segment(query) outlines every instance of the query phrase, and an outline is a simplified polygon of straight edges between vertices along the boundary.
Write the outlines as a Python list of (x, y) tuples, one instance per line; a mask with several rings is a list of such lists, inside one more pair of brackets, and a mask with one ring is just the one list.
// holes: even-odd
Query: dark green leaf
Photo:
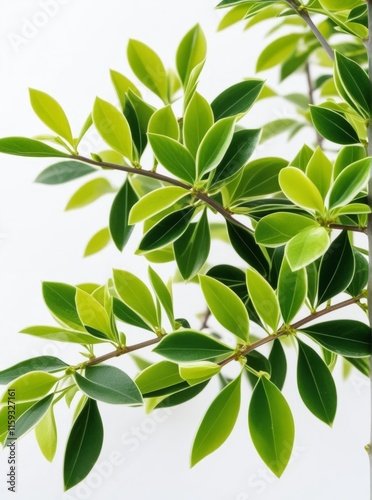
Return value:
[(123, 250), (124, 247), (129, 239), (134, 227), (128, 224), (128, 218), (130, 210), (139, 199), (136, 193), (132, 187), (128, 179), (126, 180), (114, 199), (110, 213), (110, 231), (112, 239), (119, 250)]
[(83, 408), (74, 423), (69, 436), (65, 453), (64, 464), (64, 479), (65, 491), (71, 488), (83, 480), (89, 473), (98, 459), (101, 451), (103, 440), (103, 427), (101, 418), (96, 401), (88, 398)]
[(290, 324), (293, 319), (300, 310), (304, 303), (307, 296), (307, 279), (306, 270), (303, 268), (296, 271), (292, 271), (288, 263), (287, 259), (283, 258), (282, 265), (279, 277), (278, 288), (277, 292), (282, 316), (285, 323)]
[(43, 297), (48, 308), (54, 317), (65, 325), (76, 330), (84, 330), (82, 323), (78, 314), (75, 301), (76, 291), (75, 287), (63, 283), (49, 282), (43, 282), (42, 287)]
[(113, 308), (115, 316), (121, 321), (128, 324), (141, 328), (152, 331), (148, 324), (143, 321), (139, 315), (138, 315), (123, 302), (115, 297), (113, 299)]
[(355, 144), (360, 142), (358, 135), (354, 128), (350, 124), (343, 115), (333, 110), (318, 106), (311, 106), (310, 109), (311, 117), (315, 127), (320, 134), (329, 141), (339, 144)]
[[(252, 368), (258, 372), (265, 372), (271, 375), (271, 366), (270, 362), (264, 355), (259, 352), (254, 350), (245, 356), (247, 360), (247, 366)], [(257, 384), (258, 378), (255, 374), (247, 370), (247, 375), (249, 380), (253, 387)]]
[(45, 184), (52, 185), (64, 183), (78, 178), (97, 171), (96, 169), (92, 167), (87, 164), (75, 161), (69, 161), (68, 160), (52, 165), (44, 170), (39, 174), (35, 180), (35, 182)]
[(353, 278), (351, 282), (346, 290), (349, 293), (354, 297), (356, 297), (366, 288), (368, 280), (368, 262), (366, 258), (358, 251), (354, 250), (355, 268), (355, 272)]
[(158, 404), (155, 408), (163, 408), (170, 407), (182, 404), (192, 399), (202, 392), (209, 382), (209, 380), (206, 381), (191, 387), (188, 387), (177, 392), (169, 395)]
[(341, 172), (347, 167), (353, 163), (366, 158), (366, 151), (363, 146), (359, 145), (360, 146), (345, 146), (341, 148), (337, 157), (334, 164), (334, 178), (336, 179)]
[(370, 376), (370, 358), (353, 358), (345, 357), (345, 359), (351, 363), (354, 367), (364, 375), (369, 378)]
[(270, 380), (277, 386), (280, 391), (284, 384), (286, 376), (287, 370), (287, 363), (285, 353), (280, 340), (274, 340), (272, 348), (268, 359), (271, 365), (271, 375)]
[(39, 356), (34, 358), (29, 359), (16, 364), (4, 370), (0, 371), (0, 384), (5, 385), (24, 374), (34, 371), (43, 371), (52, 373), (58, 371), (66, 369), (69, 366), (58, 358), (51, 356)]
[(69, 157), (70, 155), (63, 152), (55, 149), (37, 140), (21, 137), (8, 137), (0, 139), (0, 153), (2, 153), (19, 156), (38, 157)]
[(211, 104), (214, 115), (215, 121), (220, 120), (221, 118), (238, 115), (247, 112), (259, 96), (265, 81), (254, 79), (241, 82), (230, 87), (217, 96)]

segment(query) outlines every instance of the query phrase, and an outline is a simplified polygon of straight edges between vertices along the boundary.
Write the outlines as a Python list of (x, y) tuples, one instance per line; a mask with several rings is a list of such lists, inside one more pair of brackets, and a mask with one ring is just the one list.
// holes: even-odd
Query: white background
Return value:
[[(190, 471), (188, 464), (190, 445), (198, 424), (218, 388), (213, 382), (202, 396), (184, 406), (146, 416), (142, 409), (130, 409), (101, 405), (105, 428), (105, 441), (101, 456), (91, 476), (70, 492), (63, 493), (62, 473), (63, 451), (72, 415), (63, 406), (57, 413), (60, 443), (54, 464), (45, 462), (31, 433), (18, 446), (18, 498), (24, 500), (124, 498), (130, 500), (160, 499), (167, 500), (275, 500), (351, 499), (368, 500), (368, 459), (363, 447), (368, 441), (369, 394), (367, 381), (355, 371), (345, 383), (336, 367), (339, 407), (333, 429), (329, 428), (311, 416), (300, 400), (295, 385), (294, 351), (289, 349), (290, 373), (284, 392), (293, 410), (296, 423), (296, 439), (293, 458), (280, 481), (267, 471), (251, 444), (247, 429), (246, 412), (250, 388), (245, 385), (242, 409), (237, 426), (226, 444)], [(31, 136), (48, 131), (34, 115), (29, 105), (27, 87), (33, 87), (50, 93), (64, 106), (76, 133), (86, 118), (96, 95), (116, 102), (108, 72), (109, 67), (131, 75), (124, 56), (128, 38), (140, 39), (155, 49), (168, 66), (173, 66), (176, 45), (185, 33), (198, 21), (208, 38), (209, 56), (199, 89), (210, 100), (226, 87), (254, 74), (254, 67), (266, 30), (260, 25), (247, 34), (240, 26), (217, 34), (215, 29), (222, 14), (213, 10), (216, 1), (208, 0), (104, 0), (68, 0), (53, 2), (55, 11), (45, 14), (42, 1), (1, 0), (0, 9), (0, 55), (1, 61), (0, 136), (17, 135)], [(67, 213), (63, 211), (69, 197), (83, 181), (52, 187), (33, 184), (33, 179), (50, 161), (0, 156), (0, 330), (1, 340), (0, 367), (4, 368), (23, 359), (43, 354), (55, 355), (73, 364), (80, 359), (77, 350), (50, 342), (46, 343), (16, 333), (28, 325), (53, 323), (41, 299), (41, 280), (62, 281), (73, 284), (89, 281), (103, 283), (109, 276), (113, 267), (125, 268), (145, 278), (147, 265), (143, 259), (132, 256), (135, 241), (121, 254), (112, 246), (96, 256), (82, 259), (85, 244), (94, 232), (106, 225), (111, 198), (107, 196), (86, 209)], [(254, 107), (245, 123), (255, 128), (270, 120), (292, 114), (294, 110), (277, 99)], [(203, 301), (194, 285), (178, 285), (175, 290), (177, 315), (192, 315), (203, 311)], [(304, 133), (289, 146), (281, 138), (258, 148), (257, 155), (293, 157), (303, 142), (313, 140)], [(6, 486), (7, 454), (5, 450), (0, 457), (0, 498), (11, 498)], [(240, 261), (221, 244), (216, 244), (211, 263), (221, 263), (220, 255), (238, 265)], [(300, 77), (289, 82), (287, 91), (299, 90), (306, 82)], [(135, 369), (130, 360), (122, 358), (116, 364), (134, 375)], [(93, 133), (85, 146), (97, 152), (100, 146)], [(159, 266), (158, 271), (167, 279), (172, 273), (172, 266)], [(128, 331), (133, 343), (141, 338), (139, 333)], [(269, 84), (276, 85), (276, 74), (268, 73)], [(113, 182), (119, 186), (123, 177), (112, 175)], [(348, 314), (354, 318), (359, 311), (351, 309)]]

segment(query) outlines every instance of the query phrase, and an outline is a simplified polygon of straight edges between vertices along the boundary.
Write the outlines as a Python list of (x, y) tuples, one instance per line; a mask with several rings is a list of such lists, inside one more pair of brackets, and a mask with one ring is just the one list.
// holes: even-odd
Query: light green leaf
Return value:
[(189, 191), (179, 187), (173, 186), (167, 186), (150, 192), (143, 196), (132, 208), (129, 215), (129, 224), (136, 224), (157, 214), (170, 207), (187, 195), (189, 194)]
[(277, 39), (266, 46), (259, 56), (256, 67), (256, 71), (261, 71), (269, 69), (283, 62), (289, 56), (293, 53), (296, 48), (301, 37), (301, 35), (297, 34), (289, 34)]
[(116, 71), (111, 69), (110, 74), (111, 80), (113, 84), (122, 107), (124, 108), (125, 103), (126, 99), (125, 96), (128, 92), (130, 90), (141, 98), (141, 94), (137, 87), (127, 77), (120, 73)]
[(105, 178), (95, 178), (82, 186), (74, 193), (68, 202), (66, 206), (65, 210), (68, 210), (80, 208), (92, 203), (104, 195), (110, 193), (114, 192), (114, 189), (110, 182)]
[(301, 232), (290, 240), (286, 247), (285, 254), (292, 271), (296, 271), (308, 265), (316, 260), (323, 255), (330, 245), (330, 239), (327, 230), (323, 227), (317, 227), (315, 228), (310, 228)]
[(110, 147), (130, 160), (133, 160), (132, 143), (132, 137), (129, 125), (124, 115), (114, 106), (108, 102), (97, 97), (94, 104), (93, 113), (93, 121), (99, 133), (103, 139)]
[(80, 318), (87, 331), (93, 335), (99, 337), (106, 336), (115, 341), (111, 327), (109, 317), (103, 306), (91, 295), (80, 289), (77, 289), (75, 298), (77, 310)]
[(250, 434), (255, 447), (264, 462), (277, 477), (280, 477), (288, 464), (293, 446), (295, 430), (293, 417), (289, 405), (278, 388), (270, 381), (265, 377), (261, 377), (256, 386), (250, 401), (248, 419)]
[(43, 184), (54, 185), (64, 183), (78, 178), (97, 171), (96, 169), (86, 164), (81, 162), (71, 161), (65, 161), (54, 164), (48, 167), (39, 174), (35, 180), (35, 182)]
[(342, 171), (344, 169), (351, 164), (359, 160), (366, 158), (366, 151), (364, 147), (360, 145), (356, 146), (352, 146), (348, 145), (350, 146), (345, 146), (341, 148), (337, 157), (335, 161), (334, 168), (334, 178), (336, 179), (337, 177)]
[(80, 330), (85, 331), (82, 324), (76, 309), (75, 299), (76, 291), (75, 287), (63, 283), (51, 282), (42, 282), (42, 292), (45, 303), (55, 319), (63, 325), (71, 328), (75, 330)]
[(300, 169), (293, 167), (286, 167), (279, 172), (279, 183), (282, 190), (288, 199), (289, 199), (294, 203), (302, 207), (323, 213), (324, 209), (324, 205), (322, 197), (317, 187)]
[(280, 318), (280, 309), (278, 300), (274, 291), (268, 282), (254, 269), (247, 269), (246, 274), (246, 279), (249, 296), (252, 302), (254, 307), (262, 321), (271, 328), (274, 333), (278, 326)]
[(184, 143), (192, 155), (196, 157), (199, 146), (208, 130), (212, 127), (214, 120), (212, 109), (204, 97), (202, 97), (199, 93), (195, 92), (190, 101), (185, 112), (183, 123), (183, 135)]
[(170, 105), (167, 106), (156, 111), (151, 117), (148, 126), (148, 132), (160, 135), (169, 137), (177, 141), (179, 140), (179, 127), (177, 119)]
[(344, 169), (343, 169), (335, 181), (330, 192), (329, 205), (330, 209), (346, 205), (356, 197), (362, 189), (366, 186), (369, 176), (370, 169), (372, 164), (372, 158), (366, 158), (353, 163)]
[(105, 337), (103, 338), (99, 338), (84, 332), (80, 331), (67, 330), (61, 327), (43, 326), (34, 326), (23, 329), (19, 332), (35, 336), (43, 339), (47, 339), (59, 342), (75, 343), (84, 345), (101, 343), (104, 342), (108, 342), (109, 339)]
[(135, 275), (127, 271), (114, 269), (113, 274), (115, 287), (120, 297), (126, 305), (132, 309), (147, 323), (151, 326), (154, 327), (158, 326), (157, 314), (153, 298), (147, 286)]
[(249, 329), (249, 319), (246, 307), (236, 293), (219, 281), (209, 276), (200, 276), (199, 279), (202, 290), (208, 306), (211, 312), (222, 326), (244, 341), (248, 341)]
[(297, 214), (282, 212), (278, 212), (266, 216), (261, 219), (256, 226), (255, 237), (257, 242), (268, 247), (276, 247), (286, 243), (300, 232), (306, 229), (320, 227), (314, 219)]
[(195, 163), (194, 159), (188, 150), (183, 145), (171, 138), (164, 136), (150, 133), (148, 135), (151, 146), (156, 157), (161, 164), (170, 172), (176, 176), (193, 185), (195, 178)]
[(9, 439), (19, 439), (34, 427), (44, 416), (50, 407), (54, 396), (52, 393), (37, 402), (23, 413), (16, 421), (15, 431), (11, 430), (9, 432)]
[(36, 438), (40, 449), (45, 457), (49, 462), (53, 461), (56, 452), (57, 446), (57, 429), (54, 414), (53, 406), (50, 406), (48, 410), (43, 417), (36, 426), (35, 431)]
[(185, 111), (192, 97), (196, 90), (198, 84), (198, 80), (201, 73), (203, 69), (205, 64), (205, 60), (204, 60), (197, 65), (196, 65), (194, 69), (191, 71), (189, 79), (184, 92), (184, 109)]
[(288, 263), (286, 258), (283, 258), (282, 264), (278, 281), (278, 297), (281, 313), (285, 323), (290, 324), (293, 319), (300, 310), (304, 303), (307, 296), (307, 274), (305, 269), (303, 268), (296, 271), (292, 271)]
[(229, 118), (224, 118), (215, 123), (208, 131), (200, 144), (197, 154), (196, 159), (197, 173), (199, 178), (216, 168), (224, 156), (231, 142), (234, 133), (235, 123), (235, 117), (227, 117)]
[(172, 328), (175, 328), (175, 324), (173, 306), (173, 301), (171, 293), (165, 284), (157, 273), (149, 266), (148, 274), (149, 272), (149, 278), (156, 295), (164, 309), (171, 324)]
[(221, 371), (221, 366), (217, 364), (207, 361), (197, 362), (185, 364), (179, 366), (179, 371), (180, 375), (188, 384), (192, 386), (208, 380), (216, 374)]
[(69, 159), (70, 155), (49, 146), (40, 141), (22, 137), (8, 137), (0, 139), (0, 153), (2, 153), (19, 156), (34, 157), (65, 157)]
[(324, 201), (329, 189), (331, 184), (333, 168), (332, 162), (330, 161), (319, 146), (315, 151), (309, 162), (307, 166), (306, 173), (307, 176), (313, 183), (318, 189)]
[(193, 466), (220, 447), (224, 443), (231, 433), (235, 425), (240, 410), (241, 392), (241, 375), (231, 382), (223, 389), (212, 403), (203, 418), (196, 435), (193, 444), (191, 456), (191, 466)]
[[(38, 371), (30, 372), (23, 375), (18, 378), (11, 383), (11, 387), (12, 391), (15, 391), (17, 403), (39, 400), (48, 394), (58, 381), (58, 378), (49, 373)], [(0, 406), (7, 404), (8, 398), (8, 390), (6, 390), (0, 400)]]
[(29, 88), (29, 92), (31, 104), (34, 111), (41, 121), (57, 134), (66, 140), (69, 144), (73, 146), (74, 142), (69, 122), (64, 111), (58, 102), (48, 94), (38, 90)]
[(136, 378), (135, 381), (139, 389), (144, 396), (147, 397), (153, 393), (164, 390), (168, 388), (172, 391), (172, 389), (176, 389), (178, 385), (184, 382), (183, 378), (179, 375), (179, 369), (178, 365), (169, 361), (160, 361), (159, 363), (153, 364), (144, 369)]
[(131, 39), (128, 44), (127, 52), (128, 60), (132, 70), (141, 82), (148, 88), (162, 99), (165, 104), (168, 104), (168, 91), (167, 74), (163, 64), (160, 58), (150, 47), (139, 41)]
[(88, 242), (84, 252), (84, 257), (92, 255), (102, 250), (108, 245), (111, 240), (109, 229), (106, 227), (94, 234)]
[(177, 50), (176, 61), (177, 70), (184, 87), (186, 87), (193, 69), (204, 60), (206, 56), (207, 46), (205, 36), (199, 24), (198, 24), (190, 30), (183, 38)]

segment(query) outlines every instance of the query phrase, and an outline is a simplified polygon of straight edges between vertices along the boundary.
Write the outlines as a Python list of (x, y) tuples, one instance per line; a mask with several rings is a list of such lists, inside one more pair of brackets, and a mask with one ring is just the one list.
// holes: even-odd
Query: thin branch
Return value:
[[(305, 72), (308, 85), (308, 89), (309, 101), (311, 105), (315, 105), (314, 94), (314, 90), (313, 83), (311, 75), (310, 65), (308, 61), (305, 66)], [(323, 138), (319, 133), (317, 130), (315, 130), (318, 146), (321, 147), (323, 143)]]
[(366, 234), (367, 234), (367, 228), (365, 227), (352, 226), (332, 223), (328, 226), (332, 229), (346, 230), (349, 231), (360, 232)]
[(203, 316), (201, 325), (200, 326), (200, 331), (207, 328), (208, 326), (208, 322), (211, 315), (211, 311), (207, 308)]

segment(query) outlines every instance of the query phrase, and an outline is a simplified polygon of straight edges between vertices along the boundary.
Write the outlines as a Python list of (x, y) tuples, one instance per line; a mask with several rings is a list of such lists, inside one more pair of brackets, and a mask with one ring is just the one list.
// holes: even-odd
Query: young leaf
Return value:
[(288, 243), (286, 247), (285, 254), (292, 271), (295, 271), (310, 264), (323, 255), (330, 245), (330, 239), (327, 230), (323, 227), (317, 227), (315, 228), (311, 228), (304, 230), (292, 238)]
[(170, 207), (190, 193), (183, 188), (175, 186), (167, 186), (150, 192), (140, 198), (137, 202), (131, 209), (129, 216), (129, 224), (136, 224), (157, 214)]
[(327, 366), (318, 354), (311, 348), (303, 342), (298, 340), (299, 349), (297, 371), (297, 383), (300, 394), (303, 401), (310, 411), (318, 418), (327, 424), (331, 426), (335, 417), (337, 405), (337, 398), (336, 387), (332, 376)]
[(53, 461), (56, 452), (57, 446), (57, 430), (56, 423), (54, 415), (53, 405), (51, 405), (43, 417), (36, 426), (35, 431), (36, 438), (40, 449), (45, 457), (49, 462)]
[(167, 361), (160, 361), (159, 363), (153, 364), (141, 371), (135, 380), (136, 384), (144, 397), (149, 397), (148, 395), (168, 388), (170, 392), (185, 381), (181, 376), (180, 377), (178, 364)]
[(73, 374), (77, 384), (81, 391), (91, 398), (111, 404), (116, 404), (137, 405), (142, 403), (142, 398), (138, 388), (131, 378), (124, 371), (112, 366), (103, 365), (99, 366), (87, 367), (85, 371), (85, 377), (77, 373)]
[(206, 56), (207, 46), (205, 36), (199, 24), (197, 24), (183, 38), (177, 50), (176, 59), (177, 70), (184, 87), (186, 87), (193, 69), (204, 60)]
[(284, 384), (286, 376), (287, 370), (287, 363), (285, 353), (280, 340), (276, 339), (273, 344), (269, 357), (269, 361), (271, 366), (271, 370), (270, 381), (276, 385), (280, 391)]
[(325, 348), (340, 355), (350, 357), (362, 357), (369, 356), (371, 352), (370, 328), (364, 323), (358, 321), (357, 320), (334, 320), (301, 328), (301, 331), (305, 333)]
[(286, 35), (274, 41), (267, 45), (261, 53), (258, 59), (256, 67), (257, 72), (269, 69), (273, 67), (287, 59), (294, 51), (298, 45), (301, 35), (297, 34), (292, 34)]
[(140, 252), (148, 252), (164, 247), (178, 239), (186, 230), (193, 216), (195, 211), (194, 207), (189, 207), (171, 213), (162, 219), (157, 223), (146, 233), (141, 241), (139, 248)]
[(318, 223), (314, 219), (296, 214), (282, 212), (278, 212), (266, 216), (261, 219), (256, 226), (255, 237), (257, 242), (268, 247), (276, 247), (285, 244), (292, 238), (305, 229), (314, 228), (318, 227)]
[(232, 348), (218, 341), (207, 335), (187, 329), (181, 331), (177, 331), (164, 337), (153, 351), (175, 362), (186, 362), (201, 361), (221, 357), (226, 357), (234, 352)]
[(51, 356), (39, 356), (21, 362), (14, 365), (4, 370), (0, 371), (0, 384), (4, 385), (8, 384), (15, 379), (27, 373), (35, 371), (52, 372), (56, 372), (64, 370), (69, 366), (58, 358)]
[(196, 176), (195, 169), (195, 162), (191, 154), (183, 145), (171, 138), (156, 134), (149, 133), (148, 135), (151, 146), (158, 161), (170, 172), (177, 177), (178, 177), (191, 184), (193, 184)]
[(185, 112), (183, 126), (183, 135), (184, 143), (192, 155), (196, 157), (199, 146), (208, 130), (212, 127), (214, 120), (212, 109), (206, 100), (199, 93), (195, 92), (190, 101)]
[(366, 158), (353, 163), (344, 169), (343, 169), (335, 181), (330, 192), (329, 205), (330, 209), (346, 205), (355, 198), (358, 194), (365, 186), (368, 180), (370, 170), (372, 163), (372, 158)]
[(221, 366), (217, 364), (207, 361), (202, 362), (197, 362), (185, 364), (179, 366), (179, 372), (181, 377), (191, 386), (201, 383), (208, 380), (216, 374), (220, 372)]
[(53, 185), (60, 184), (67, 182), (97, 171), (96, 169), (84, 163), (75, 161), (67, 161), (67, 160), (55, 164), (48, 167), (44, 170), (36, 177), (35, 182), (43, 184)]
[(42, 282), (42, 291), (44, 300), (53, 317), (55, 318), (64, 325), (75, 330), (80, 330), (84, 331), (84, 329), (76, 309), (75, 299), (76, 293), (76, 288), (68, 284), (53, 282)]
[(17, 419), (16, 424), (15, 431), (10, 431), (9, 435), (11, 439), (19, 439), (36, 425), (44, 416), (49, 409), (53, 399), (54, 395), (50, 394), (39, 401), (33, 405), (28, 409)]
[(274, 291), (268, 282), (254, 269), (247, 269), (246, 276), (248, 292), (254, 306), (261, 320), (275, 332), (278, 326), (280, 318), (280, 309), (277, 297)]
[(134, 73), (143, 84), (162, 99), (166, 105), (168, 102), (168, 91), (167, 74), (163, 64), (159, 57), (150, 47), (139, 41), (131, 39), (128, 44), (127, 53), (129, 63)]
[[(269, 380), (263, 376), (258, 382), (253, 392), (249, 406), (248, 421), (250, 434), (254, 445), (261, 458), (274, 474), (278, 477), (282, 475), (289, 461), (293, 446), (295, 430), (293, 417), (291, 411), (287, 402), (278, 388)], [(285, 448), (286, 454), (282, 453)]]
[(220, 447), (228, 438), (234, 427), (240, 410), (241, 392), (241, 375), (227, 385), (219, 394), (211, 404), (203, 418), (196, 435), (193, 444), (191, 456), (191, 466), (193, 466)]
[(111, 236), (117, 248), (122, 251), (131, 236), (134, 226), (129, 224), (129, 215), (132, 208), (138, 201), (139, 199), (128, 178), (127, 178), (115, 198), (112, 205), (110, 213), (109, 226)]
[(100, 338), (97, 337), (82, 331), (76, 331), (64, 329), (63, 327), (39, 326), (34, 326), (23, 329), (19, 332), (35, 336), (39, 338), (52, 340), (58, 342), (76, 343), (84, 345), (95, 344), (104, 342), (108, 342), (108, 338), (103, 336)]
[(110, 74), (111, 80), (113, 84), (122, 107), (124, 108), (126, 101), (126, 95), (130, 90), (141, 98), (141, 94), (138, 89), (127, 77), (116, 71), (111, 69)]
[(36, 157), (70, 157), (70, 155), (49, 146), (40, 141), (22, 137), (8, 137), (0, 139), (0, 153), (2, 153), (19, 156)]
[(114, 106), (108, 102), (97, 97), (94, 104), (93, 113), (93, 121), (99, 133), (103, 139), (110, 147), (130, 160), (133, 160), (132, 145), (132, 137), (129, 125), (123, 114)]
[(110, 233), (108, 228), (103, 228), (93, 235), (88, 242), (84, 252), (84, 257), (92, 255), (100, 251), (106, 247), (109, 243), (111, 239), (110, 237)]
[(110, 182), (105, 178), (95, 178), (82, 186), (74, 193), (68, 202), (65, 209), (66, 211), (83, 207), (95, 201), (106, 194), (111, 193), (115, 190), (114, 189)]
[[(116, 340), (112, 331), (108, 314), (102, 305), (91, 295), (80, 289), (77, 289), (75, 298), (77, 310), (82, 323), (89, 332), (94, 336), (111, 338), (112, 340)], [(94, 333), (90, 330), (93, 329)]]
[[(38, 371), (34, 371), (22, 375), (12, 382), (11, 389), (15, 392), (17, 399), (17, 403), (39, 400), (48, 394), (58, 381), (59, 379), (49, 373)], [(0, 405), (7, 403), (8, 394), (7, 390), (0, 399)]]
[(327, 251), (323, 256), (320, 265), (319, 272), (318, 301), (317, 306), (341, 293), (348, 287), (354, 275), (355, 265), (354, 255), (347, 231), (342, 231), (340, 235), (333, 241)]
[(103, 427), (101, 418), (96, 401), (88, 398), (83, 408), (74, 422), (68, 440), (65, 453), (64, 464), (64, 480), (65, 492), (83, 480), (89, 473), (98, 459), (101, 451), (103, 440)]
[(350, 146), (345, 146), (340, 149), (339, 153), (336, 158), (334, 166), (334, 179), (336, 179), (341, 172), (349, 165), (358, 161), (366, 158), (366, 151), (364, 147), (360, 145), (356, 146), (352, 146), (348, 145)]
[(157, 315), (153, 298), (147, 286), (135, 275), (127, 271), (114, 269), (113, 274), (115, 287), (120, 297), (126, 305), (136, 312), (144, 321), (153, 327), (158, 325)]
[(200, 276), (199, 279), (202, 291), (211, 312), (220, 324), (240, 339), (247, 343), (249, 336), (249, 319), (246, 307), (237, 295), (228, 287), (219, 281), (209, 276)]
[(311, 105), (310, 108), (311, 117), (314, 125), (317, 130), (325, 139), (338, 144), (356, 144), (360, 142), (358, 135), (354, 128), (346, 119), (343, 115), (333, 110), (319, 106), (315, 106)]
[(156, 295), (164, 309), (171, 324), (173, 329), (175, 328), (175, 324), (173, 306), (173, 301), (171, 293), (158, 274), (149, 266), (149, 276), (151, 283)]
[(148, 132), (163, 136), (169, 137), (177, 141), (178, 141), (179, 137), (179, 127), (178, 123), (171, 106), (169, 105), (165, 107), (160, 109), (153, 113), (149, 121), (148, 128)]
[(174, 242), (174, 252), (178, 268), (183, 278), (186, 280), (193, 278), (199, 271), (205, 263), (209, 254), (211, 241), (210, 230), (206, 211), (205, 209), (198, 223), (190, 224), (182, 236)]
[(333, 168), (332, 162), (329, 160), (320, 147), (318, 147), (315, 151), (308, 164), (306, 170), (306, 175), (313, 183), (318, 189), (324, 201), (329, 189), (331, 184)]
[(316, 186), (300, 169), (293, 167), (287, 167), (279, 172), (279, 184), (286, 197), (299, 206), (320, 212), (321, 214), (324, 210), (324, 203), (321, 194)]
[(33, 110), (43, 123), (58, 135), (65, 139), (70, 145), (74, 144), (73, 138), (70, 125), (65, 113), (57, 101), (49, 95), (41, 91), (29, 88), (30, 99)]
[(293, 319), (300, 310), (304, 303), (307, 296), (307, 277), (306, 270), (303, 268), (293, 272), (290, 267), (285, 257), (282, 262), (278, 283), (278, 297), (281, 313), (285, 323), (290, 324)]
[(215, 121), (219, 120), (222, 118), (236, 116), (244, 114), (249, 110), (258, 97), (264, 85), (264, 81), (255, 79), (246, 80), (230, 87), (217, 96), (211, 104), (214, 115)]

